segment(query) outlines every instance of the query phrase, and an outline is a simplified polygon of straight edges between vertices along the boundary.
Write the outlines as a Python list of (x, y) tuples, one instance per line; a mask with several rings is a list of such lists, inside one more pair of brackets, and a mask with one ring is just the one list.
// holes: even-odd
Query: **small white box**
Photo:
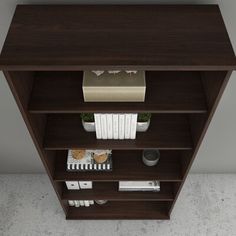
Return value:
[(145, 102), (146, 85), (145, 76), (145, 71), (137, 71), (137, 73), (133, 74), (128, 73), (124, 71), (122, 71), (116, 74), (109, 74), (106, 70), (102, 75), (98, 76), (91, 71), (84, 71), (83, 78), (83, 93), (85, 102)]
[(79, 190), (80, 189), (78, 181), (66, 181), (66, 185), (69, 191), (70, 190)]
[(81, 189), (92, 189), (92, 181), (79, 181), (79, 185)]

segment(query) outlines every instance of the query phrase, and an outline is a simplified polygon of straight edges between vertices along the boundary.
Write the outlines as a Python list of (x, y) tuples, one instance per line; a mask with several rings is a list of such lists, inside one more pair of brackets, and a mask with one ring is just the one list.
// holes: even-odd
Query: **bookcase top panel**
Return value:
[(18, 5), (13, 18), (0, 58), (0, 69), (5, 70), (74, 70), (97, 69), (116, 69), (121, 68), (155, 70), (231, 70), (236, 68), (236, 60), (218, 5), (213, 5)]

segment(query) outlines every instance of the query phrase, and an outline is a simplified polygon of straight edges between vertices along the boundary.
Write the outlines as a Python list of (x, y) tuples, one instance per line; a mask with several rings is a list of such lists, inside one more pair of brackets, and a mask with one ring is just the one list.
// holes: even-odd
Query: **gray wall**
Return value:
[[(217, 173), (227, 173), (236, 171), (236, 127), (235, 123), (236, 119), (236, 88), (236, 73), (234, 72), (211, 124), (191, 171), (198, 173), (208, 172)], [(31, 140), (28, 132), (6, 82), (1, 72), (0, 73), (0, 161), (0, 173), (29, 173), (44, 172), (44, 170)], [(16, 5), (20, 3), (30, 4), (39, 3), (85, 3), (143, 3), (193, 3), (200, 4), (213, 3), (219, 3), (234, 49), (236, 48), (236, 0), (207, 1), (166, 1), (150, 0), (146, 1), (142, 0), (104, 0), (98, 1), (94, 0), (68, 1), (56, 1), (52, 0), (44, 1), (25, 0), (20, 1), (14, 0), (0, 0), (0, 50), (2, 46)]]

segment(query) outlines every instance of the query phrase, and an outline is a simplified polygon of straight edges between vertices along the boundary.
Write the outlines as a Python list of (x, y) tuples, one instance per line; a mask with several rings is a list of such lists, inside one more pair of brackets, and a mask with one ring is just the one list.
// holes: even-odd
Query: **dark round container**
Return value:
[(158, 149), (150, 149), (152, 150), (147, 149), (149, 150), (144, 150), (143, 153), (142, 159), (145, 165), (150, 166), (155, 166), (158, 162), (160, 158), (160, 153)]

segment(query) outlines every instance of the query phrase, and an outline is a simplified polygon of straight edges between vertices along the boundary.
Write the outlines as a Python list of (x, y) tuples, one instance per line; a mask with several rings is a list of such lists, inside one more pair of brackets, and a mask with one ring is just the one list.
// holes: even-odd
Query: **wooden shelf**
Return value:
[(120, 103), (104, 102), (84, 102), (82, 88), (83, 73), (79, 71), (77, 72), (65, 72), (67, 71), (58, 72), (52, 71), (54, 72), (38, 72), (35, 74), (34, 85), (28, 110), (32, 113), (70, 113), (93, 112), (140, 112), (163, 113), (203, 113), (207, 112), (207, 108), (205, 96), (201, 80), (201, 72), (166, 72), (150, 71), (146, 72), (146, 95), (145, 102), (137, 102), (133, 103), (127, 102)]
[(152, 180), (180, 182), (182, 181), (182, 175), (181, 162), (180, 157), (181, 153), (177, 151), (161, 151), (161, 158), (157, 166), (152, 167), (148, 167), (143, 164), (142, 159), (142, 151), (138, 150), (133, 151), (129, 150), (113, 150), (112, 156), (113, 166), (113, 170), (106, 172), (71, 172), (66, 170), (67, 152), (65, 151), (58, 151), (56, 162), (56, 167), (54, 175), (54, 180), (59, 181), (79, 180), (104, 181), (134, 180)]
[(18, 5), (0, 58), (0, 68), (6, 70), (46, 70), (64, 70), (115, 69), (174, 70), (231, 70), (236, 68), (236, 62), (234, 53), (218, 6), (212, 5), (99, 5)]
[(68, 212), (67, 219), (160, 219), (164, 220), (165, 219), (169, 219), (168, 210), (168, 202), (154, 202), (146, 201), (135, 202), (127, 201), (129, 202), (121, 201), (122, 202), (116, 201), (110, 201), (103, 205), (98, 205), (96, 204), (87, 208), (85, 207), (76, 208), (74, 207), (70, 207)]
[(47, 123), (44, 142), (44, 148), (47, 150), (60, 150), (73, 148), (102, 149), (136, 149), (155, 148), (164, 149), (187, 150), (192, 148), (192, 139), (188, 120), (187, 116), (178, 114), (154, 114), (151, 119), (151, 123), (148, 131), (137, 133), (136, 140), (100, 140), (96, 139), (95, 132), (88, 132), (84, 131), (79, 114), (50, 114), (47, 119)]
[(103, 199), (117, 201), (173, 201), (174, 199), (173, 188), (173, 184), (171, 183), (165, 182), (161, 182), (161, 191), (159, 192), (144, 192), (146, 191), (130, 192), (118, 191), (118, 182), (93, 182), (93, 187), (92, 189), (84, 190), (68, 190), (66, 186), (64, 185), (62, 196), (62, 200), (98, 200)]

